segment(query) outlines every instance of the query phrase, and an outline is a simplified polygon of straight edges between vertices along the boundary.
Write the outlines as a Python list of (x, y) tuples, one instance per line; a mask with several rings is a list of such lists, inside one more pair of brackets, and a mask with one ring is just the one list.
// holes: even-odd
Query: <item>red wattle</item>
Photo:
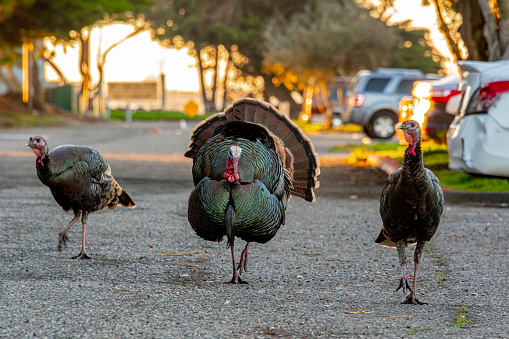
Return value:
[(239, 159), (235, 158), (233, 163), (229, 156), (227, 159), (226, 169), (225, 167), (225, 172), (222, 177), (228, 180), (228, 182), (232, 183), (240, 179), (239, 175), (238, 174), (238, 160)]

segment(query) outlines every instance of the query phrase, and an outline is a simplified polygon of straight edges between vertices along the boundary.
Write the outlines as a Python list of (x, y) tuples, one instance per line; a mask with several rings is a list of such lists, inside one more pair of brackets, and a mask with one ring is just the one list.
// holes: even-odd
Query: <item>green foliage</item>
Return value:
[[(191, 118), (187, 114), (180, 112), (136, 112), (131, 115), (134, 120), (179, 120), (183, 119), (188, 120), (202, 120), (208, 117), (213, 114), (198, 115)], [(110, 113), (110, 118), (118, 120), (118, 119), (123, 120), (125, 117), (125, 112), (122, 110), (112, 110)]]
[(397, 49), (396, 29), (388, 27), (377, 19), (372, 18), (367, 10), (358, 8), (351, 2), (316, 1), (316, 6), (306, 6), (304, 13), (295, 13), (289, 20), (281, 19), (276, 17), (271, 20), (265, 32), (265, 50), (264, 54), (266, 63), (279, 63), (285, 68), (303, 77), (317, 76), (323, 78), (336, 74), (352, 74), (360, 69), (367, 68), (371, 69), (380, 66), (388, 66), (392, 52)]
[[(431, 48), (427, 45), (423, 36), (423, 31), (408, 31), (400, 30), (399, 34), (401, 41), (398, 46), (399, 47), (396, 52), (396, 58), (392, 59), (391, 67), (413, 69), (419, 69), (426, 73), (437, 73), (440, 69), (440, 64), (432, 60), (431, 53)], [(428, 52), (429, 56), (425, 56)]]
[(228, 48), (233, 45), (237, 45), (241, 53), (250, 59), (250, 66), (260, 70), (263, 48), (262, 40), (264, 27), (270, 19), (276, 15), (286, 17), (297, 11), (301, 11), (304, 5), (309, 0), (280, 0), (276, 1), (264, 0), (251, 1), (217, 0), (204, 1), (200, 0), (154, 0), (154, 5), (147, 10), (142, 11), (148, 19), (155, 22), (156, 27), (165, 28), (167, 37), (172, 38), (178, 35), (188, 41), (193, 41), (199, 50), (209, 45), (217, 46), (221, 44)]
[(24, 39), (32, 40), (51, 35), (54, 35), (59, 38), (67, 38), (70, 30), (79, 30), (83, 27), (92, 24), (99, 19), (102, 19), (105, 13), (120, 13), (142, 7), (150, 4), (149, 0), (89, 0), (85, 1), (79, 0), (9, 0), (10, 8), (7, 14), (0, 12), (0, 45), (7, 46), (16, 46), (21, 44)]
[(451, 327), (456, 328), (460, 328), (468, 325), (470, 321), (468, 320), (467, 319), (468, 313), (464, 312), (461, 312), (456, 318), (455, 324)]
[(9, 127), (13, 127), (17, 128), (37, 126), (52, 125), (58, 124), (62, 122), (61, 118), (55, 115), (46, 115), (36, 116), (16, 113), (11, 111), (7, 111), (0, 109), (0, 126)]
[(472, 178), (467, 174), (448, 170), (434, 171), (434, 173), (440, 181), (442, 187), (475, 192), (509, 192), (509, 183), (507, 179), (483, 178)]
[[(429, 167), (433, 170), (443, 188), (455, 189), (474, 192), (509, 192), (509, 181), (505, 179), (485, 178), (471, 177), (467, 174), (446, 169), (439, 169), (447, 166), (449, 158), (446, 146), (432, 142), (422, 142), (424, 166)], [(393, 144), (389, 143), (380, 143), (372, 145), (348, 145), (343, 148), (332, 148), (333, 151), (351, 150), (349, 162), (353, 163), (366, 161), (371, 154), (375, 154), (381, 157), (387, 156), (392, 158), (400, 163), (402, 163), (406, 145)]]
[[(357, 7), (351, 2), (338, 2), (322, 0), (314, 2), (314, 6), (308, 5), (303, 13), (296, 13), (288, 20), (281, 19), (276, 17), (271, 20), (265, 32), (265, 63), (270, 64), (280, 63), (286, 70), (305, 78), (316, 77), (320, 79), (326, 79), (334, 75), (342, 75), (353, 74), (361, 69), (372, 69), (383, 66), (388, 67), (419, 68), (426, 72), (434, 72), (440, 67), (429, 58), (424, 56), (424, 52), (430, 48), (422, 44), (423, 31), (405, 32), (397, 27), (389, 27), (378, 19), (371, 17), (368, 11)], [(407, 41), (407, 45), (411, 43), (411, 47), (404, 47)]]

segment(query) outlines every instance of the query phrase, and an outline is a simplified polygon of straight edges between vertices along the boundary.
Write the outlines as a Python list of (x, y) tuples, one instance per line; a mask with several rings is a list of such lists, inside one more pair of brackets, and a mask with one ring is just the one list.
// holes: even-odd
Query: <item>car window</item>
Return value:
[(331, 88), (330, 87), (329, 93), (330, 91), (329, 101), (337, 101), (338, 99), (338, 88), (333, 88), (335, 87)]
[(398, 93), (408, 95), (410, 95), (413, 89), (413, 87), (415, 80), (413, 79), (402, 79), (396, 88), (395, 92)]
[(366, 85), (365, 90), (367, 92), (382, 92), (391, 79), (389, 78), (374, 78), (376, 77), (369, 79)]
[(485, 112), (485, 110), (481, 111), (477, 104), (477, 100), (479, 96), (480, 92), (480, 88), (478, 88), (474, 93), (470, 99), (467, 107), (465, 113), (474, 113)]

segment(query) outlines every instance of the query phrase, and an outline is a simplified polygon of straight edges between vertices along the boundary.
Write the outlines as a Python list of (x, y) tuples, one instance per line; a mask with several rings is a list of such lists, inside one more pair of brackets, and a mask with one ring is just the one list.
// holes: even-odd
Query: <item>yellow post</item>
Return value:
[(30, 53), (33, 49), (33, 43), (24, 42), (22, 45), (22, 99), (24, 103), (28, 103), (29, 99), (30, 81)]

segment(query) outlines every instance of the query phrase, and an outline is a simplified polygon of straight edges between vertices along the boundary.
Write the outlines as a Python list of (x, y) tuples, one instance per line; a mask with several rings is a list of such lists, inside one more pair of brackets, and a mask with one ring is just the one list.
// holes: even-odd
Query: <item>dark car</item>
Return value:
[(334, 77), (336, 78), (325, 86), (324, 84), (319, 85), (314, 83), (311, 84), (304, 90), (302, 111), (299, 116), (300, 121), (314, 123), (320, 123), (330, 127), (330, 126), (335, 127), (342, 125), (342, 115), (344, 114), (346, 107), (346, 94), (347, 88), (351, 80), (349, 77)]
[(401, 100), (400, 105), (399, 120), (400, 122), (411, 119), (418, 121), (422, 125), (423, 138), (445, 143), (448, 129), (453, 120), (459, 104), (461, 96), (461, 92), (457, 90), (458, 82), (458, 76), (454, 75), (437, 80), (419, 81), (415, 82), (411, 97), (406, 97)]

